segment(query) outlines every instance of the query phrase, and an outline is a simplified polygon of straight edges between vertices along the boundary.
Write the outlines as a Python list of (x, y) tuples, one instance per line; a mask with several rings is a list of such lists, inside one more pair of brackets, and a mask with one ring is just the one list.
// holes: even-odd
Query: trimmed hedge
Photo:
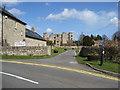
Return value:
[[(81, 49), (81, 53), (80, 51), (79, 56), (83, 57), (87, 57), (88, 59), (89, 60), (93, 60), (91, 59), (95, 60), (96, 58), (96, 60), (100, 59), (102, 52), (102, 47), (97, 48), (99, 47), (84, 47)], [(104, 47), (105, 53), (104, 58), (105, 56), (105, 60), (112, 61), (110, 62), (120, 63), (120, 47)], [(97, 54), (99, 55), (96, 55)]]

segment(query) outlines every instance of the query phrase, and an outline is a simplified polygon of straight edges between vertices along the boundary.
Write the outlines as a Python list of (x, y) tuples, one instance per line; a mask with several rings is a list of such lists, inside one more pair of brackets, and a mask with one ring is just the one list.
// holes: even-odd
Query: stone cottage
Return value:
[(26, 39), (25, 37), (26, 46), (46, 46), (46, 40), (42, 38), (39, 34), (31, 30), (27, 29), (26, 30)]
[(2, 19), (0, 24), (2, 24), (0, 26), (2, 26), (2, 30), (0, 27), (1, 37), (1, 44), (3, 44), (5, 46), (16, 46), (18, 42), (19, 42), (23, 43), (25, 38), (25, 27), (26, 23), (17, 18), (6, 10), (2, 8), (0, 8), (0, 15)]
[(28, 29), (26, 29), (26, 23), (22, 21), (6, 10), (0, 7), (0, 19), (1, 17), (0, 24), (0, 28), (1, 26), (0, 31), (0, 44), (4, 46), (46, 46), (46, 40), (43, 39), (40, 35), (35, 32)]

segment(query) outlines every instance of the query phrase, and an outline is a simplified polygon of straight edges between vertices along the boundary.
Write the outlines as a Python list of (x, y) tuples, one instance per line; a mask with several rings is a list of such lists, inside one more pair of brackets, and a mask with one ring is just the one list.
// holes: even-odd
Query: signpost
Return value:
[(105, 52), (103, 47), (101, 55), (100, 65), (101, 67), (104, 63), (104, 56)]

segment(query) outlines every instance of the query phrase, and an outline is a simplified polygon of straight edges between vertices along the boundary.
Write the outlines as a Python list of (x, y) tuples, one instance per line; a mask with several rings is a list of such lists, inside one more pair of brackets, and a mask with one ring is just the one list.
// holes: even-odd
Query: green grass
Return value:
[(107, 61), (105, 61), (103, 66), (98, 65), (100, 64), (100, 60), (96, 61), (88, 61), (86, 60), (88, 59), (77, 56), (76, 59), (78, 63), (83, 64), (89, 63), (95, 67), (99, 69), (110, 71), (118, 73), (120, 73), (120, 69), (118, 67), (120, 64), (114, 63)]
[[(31, 55), (27, 56), (23, 56), (9, 55), (4, 55), (0, 56), (1, 57), (3, 58), (1, 59), (39, 59), (50, 58), (58, 55), (66, 51), (64, 49), (66, 48), (56, 48), (51, 50), (51, 55), (47, 55), (35, 56)], [(57, 50), (58, 50), (58, 53), (55, 53), (52, 51)], [(67, 50), (71, 50), (71, 48), (67, 48)]]

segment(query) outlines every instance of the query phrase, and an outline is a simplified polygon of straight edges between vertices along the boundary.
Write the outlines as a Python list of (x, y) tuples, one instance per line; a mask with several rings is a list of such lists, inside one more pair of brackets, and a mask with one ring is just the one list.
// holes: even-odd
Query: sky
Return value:
[(116, 2), (18, 2), (10, 3), (3, 3), (4, 6), (5, 4), (7, 10), (24, 22), (28, 24), (27, 25), (26, 27), (30, 29), (32, 27), (34, 27), (36, 32), (42, 36), (44, 32), (47, 32), (48, 34), (53, 33), (60, 33), (60, 35), (63, 32), (69, 33), (67, 32), (73, 32), (74, 40), (77, 40), (80, 34), (82, 33), (86, 35), (92, 35), (90, 34), (97, 35), (97, 34), (102, 35), (104, 34), (107, 35), (110, 39), (114, 33), (118, 30), (118, 3)]

